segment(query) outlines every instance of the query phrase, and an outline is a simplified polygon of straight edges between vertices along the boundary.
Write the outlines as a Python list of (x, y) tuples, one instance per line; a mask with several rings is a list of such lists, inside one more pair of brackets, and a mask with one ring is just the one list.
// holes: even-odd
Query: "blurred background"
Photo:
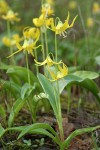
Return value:
[[(86, 0), (82, 1), (78, 0), (53, 0), (54, 6), (53, 6), (55, 11), (53, 16), (54, 18), (59, 17), (62, 22), (64, 22), (67, 17), (68, 13), (69, 10), (70, 14), (70, 21), (72, 21), (75, 16), (78, 15), (78, 16), (73, 27), (67, 31), (67, 34), (65, 38), (61, 37), (63, 36), (58, 36), (58, 57), (64, 61), (70, 69), (72, 71), (77, 69), (81, 69), (95, 71), (100, 72), (100, 1), (98, 0)], [(40, 16), (41, 10), (41, 5), (42, 1), (40, 0), (0, 0), (0, 62), (5, 63), (9, 63), (9, 59), (6, 58), (9, 54), (9, 47), (6, 42), (3, 41), (3, 37), (7, 36), (7, 25), (6, 21), (2, 19), (2, 15), (6, 14), (9, 8), (18, 13), (21, 20), (20, 22), (15, 22), (11, 24), (11, 34), (18, 34), (22, 36), (23, 29), (28, 26), (34, 27), (32, 20), (32, 19)], [(48, 32), (48, 37), (49, 50), (54, 53), (54, 33), (52, 33), (49, 29)], [(15, 58), (18, 65), (24, 65), (24, 62), (23, 53), (18, 53)], [(33, 61), (33, 59), (30, 55), (30, 63), (31, 65)], [(40, 57), (40, 61), (41, 59), (41, 55), (37, 56)]]

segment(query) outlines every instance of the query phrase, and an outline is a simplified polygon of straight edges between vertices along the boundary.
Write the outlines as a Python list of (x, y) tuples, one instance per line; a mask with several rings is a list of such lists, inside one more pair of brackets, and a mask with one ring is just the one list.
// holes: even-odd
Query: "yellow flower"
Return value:
[(12, 39), (13, 39), (18, 42), (22, 41), (23, 39), (23, 37), (20, 37), (19, 34), (14, 34), (13, 36), (12, 34)]
[(9, 7), (5, 0), (0, 0), (0, 14), (6, 14), (9, 9)]
[(69, 2), (69, 9), (74, 10), (77, 6), (77, 4), (75, 0), (73, 0)]
[(46, 18), (46, 15), (45, 14), (41, 14), (39, 18), (35, 18), (34, 17), (33, 22), (36, 27), (43, 27), (42, 30), (45, 30), (47, 26), (49, 27), (51, 25), (53, 18)]
[(46, 0), (46, 4), (47, 3), (51, 5), (54, 5), (54, 0)]
[(26, 39), (32, 38), (33, 39), (39, 39), (40, 35), (40, 30), (39, 29), (34, 27), (32, 28), (27, 27), (27, 28), (24, 29), (23, 34)]
[(7, 45), (5, 46), (10, 47), (11, 45), (11, 40), (9, 38), (5, 37), (3, 37), (2, 41), (4, 45)]
[(41, 11), (43, 15), (44, 13), (46, 17), (51, 15), (54, 14), (54, 11), (50, 4), (46, 3), (42, 5), (42, 10)]
[(36, 27), (40, 27), (44, 25), (45, 21), (45, 14), (41, 14), (39, 18), (35, 18), (34, 17), (33, 22)]
[(93, 13), (99, 13), (100, 11), (100, 7), (98, 2), (94, 2), (93, 5)]
[(44, 60), (46, 61), (41, 62), (37, 62), (34, 58), (34, 60), (36, 64), (36, 65), (41, 66), (46, 65), (50, 67), (51, 66), (55, 64), (59, 64), (63, 61), (60, 61), (57, 63), (52, 60), (49, 55), (48, 55), (46, 59)]
[(52, 24), (53, 18), (50, 18), (46, 19), (46, 23), (45, 21), (46, 27), (48, 27)]
[(26, 51), (32, 55), (34, 58), (33, 49), (36, 49), (42, 45), (36, 46), (36, 44), (37, 40), (33, 42), (33, 40), (31, 39), (28, 40), (24, 40), (24, 42), (22, 46), (17, 42), (16, 45), (18, 49), (18, 50), (9, 56), (7, 57), (10, 57), (22, 51)]
[(87, 22), (86, 23), (87, 27), (93, 27), (94, 23), (93, 18), (89, 17), (88, 19), (87, 17)]
[(16, 17), (18, 16), (18, 13), (15, 13), (11, 10), (9, 10), (6, 15), (2, 15), (2, 18), (9, 21), (13, 22), (14, 21), (20, 21), (20, 18)]
[(2, 41), (4, 45), (6, 45), (8, 47), (15, 46), (16, 44), (16, 40), (18, 42), (22, 40), (24, 38), (21, 38), (18, 34), (14, 34), (14, 36), (13, 34), (11, 38), (5, 37), (3, 37)]
[(52, 79), (48, 79), (51, 81), (55, 81), (61, 78), (62, 78), (68, 74), (68, 69), (66, 65), (62, 62), (62, 63), (57, 65), (56, 67), (55, 65), (56, 72), (51, 70), (50, 66), (49, 68), (48, 66), (48, 70), (50, 74)]
[(48, 29), (50, 29), (56, 33), (57, 34), (59, 34), (65, 36), (65, 32), (66, 34), (65, 30), (69, 28), (73, 27), (75, 21), (77, 17), (77, 15), (73, 20), (72, 22), (69, 26), (69, 12), (67, 18), (65, 21), (65, 23), (63, 23), (59, 20), (57, 25), (55, 27), (54, 23), (55, 25), (54, 20), (55, 19), (52, 19), (51, 24), (51, 28)]
[(41, 62), (37, 62), (34, 58), (34, 60), (36, 64), (36, 65), (41, 66), (46, 65), (46, 67), (48, 71), (49, 72), (52, 79), (48, 79), (51, 81), (54, 81), (59, 79), (67, 75), (68, 73), (68, 69), (66, 65), (61, 61), (63, 60), (58, 61), (60, 62), (55, 62), (51, 59), (49, 55), (48, 55), (46, 59), (44, 60), (46, 61)]

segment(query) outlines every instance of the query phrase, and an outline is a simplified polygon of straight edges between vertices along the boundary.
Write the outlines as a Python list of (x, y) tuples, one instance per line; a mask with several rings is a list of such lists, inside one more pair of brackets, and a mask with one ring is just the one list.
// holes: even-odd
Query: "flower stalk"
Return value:
[(47, 29), (44, 34), (45, 34), (45, 39), (46, 51), (46, 58), (48, 55), (48, 42), (47, 33)]
[[(37, 62), (37, 52), (35, 48), (34, 52), (35, 58)], [(38, 74), (39, 70), (39, 69), (37, 65), (36, 66), (36, 71)]]
[(26, 54), (26, 62), (27, 70), (28, 78), (29, 88), (30, 90), (30, 79), (29, 66), (28, 55), (27, 50), (25, 54)]
[[(11, 33), (10, 26), (10, 22), (11, 21), (7, 20), (7, 28), (9, 40), (11, 37)], [(15, 64), (14, 57), (13, 55), (11, 58), (11, 63), (14, 64)], [(13, 52), (12, 46), (10, 44), (10, 54), (14, 53)]]

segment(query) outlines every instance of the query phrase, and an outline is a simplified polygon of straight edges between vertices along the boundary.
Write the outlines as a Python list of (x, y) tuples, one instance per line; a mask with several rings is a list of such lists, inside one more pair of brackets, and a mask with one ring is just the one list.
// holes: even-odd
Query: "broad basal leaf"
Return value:
[[(72, 74), (70, 74), (63, 78), (58, 81), (59, 85), (60, 94), (62, 92), (66, 85), (67, 86), (78, 85), (85, 88), (86, 89), (92, 92), (93, 94), (97, 99), (100, 104), (100, 101), (99, 90), (96, 84), (93, 80), (94, 79), (100, 76), (97, 74), (98, 73), (87, 71), (78, 71)], [(54, 84), (56, 84), (54, 81), (53, 85), (56, 87), (56, 85)]]
[[(26, 82), (28, 82), (28, 73), (26, 68), (18, 66), (13, 66), (15, 67), (10, 67), (7, 71), (6, 73), (11, 77), (12, 77), (13, 81), (14, 80), (17, 78), (15, 77), (19, 77), (20, 80)], [(29, 70), (30, 78), (31, 83), (32, 85), (34, 81), (37, 81), (37, 79), (33, 73), (31, 73), (33, 72)]]
[(15, 118), (25, 103), (26, 101), (26, 99), (22, 99), (20, 98), (18, 99), (17, 99), (12, 108), (11, 111), (10, 115), (8, 119), (8, 126), (11, 127)]
[(0, 139), (2, 137), (5, 132), (5, 130), (0, 123)]
[(55, 89), (55, 87), (53, 87), (52, 83), (43, 75), (42, 74), (38, 74), (38, 78), (40, 82), (42, 87), (43, 87), (44, 91), (48, 96), (49, 101), (55, 114), (57, 115), (57, 111), (58, 113), (57, 108), (57, 103), (58, 97), (57, 99), (58, 94)]
[(68, 150), (68, 146), (70, 145), (70, 143), (74, 137), (85, 133), (91, 132), (95, 130), (100, 128), (100, 126), (95, 126), (97, 127), (91, 127), (80, 129), (78, 129), (71, 133), (68, 137), (62, 144), (62, 146), (60, 150), (65, 150), (66, 147)]

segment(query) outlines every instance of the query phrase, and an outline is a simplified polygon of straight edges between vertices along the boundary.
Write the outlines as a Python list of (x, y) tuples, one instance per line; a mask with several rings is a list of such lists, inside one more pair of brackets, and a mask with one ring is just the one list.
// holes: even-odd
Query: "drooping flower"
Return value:
[(73, 1), (70, 1), (68, 7), (69, 5), (69, 9), (74, 10), (77, 6), (77, 4), (75, 0), (71, 0)]
[(24, 39), (17, 34), (14, 34), (14, 36), (13, 34), (11, 38), (5, 37), (3, 37), (2, 41), (4, 45), (6, 45), (8, 47), (15, 46), (16, 45), (16, 41), (19, 42), (23, 40)]
[(50, 69), (52, 68), (48, 67), (48, 70), (51, 76), (51, 79), (48, 80), (53, 81), (55, 81), (64, 77), (67, 75), (68, 75), (68, 69), (66, 65), (62, 62), (62, 63), (56, 65), (58, 66), (55, 66), (56, 70), (56, 72)]
[(45, 18), (45, 14), (41, 14), (39, 18), (33, 18), (33, 22), (36, 27), (40, 27), (44, 25), (46, 17)]
[(45, 27), (49, 27), (51, 25), (53, 18), (48, 18), (46, 21), (45, 25), (47, 26)]
[(16, 17), (18, 16), (18, 13), (15, 13), (11, 10), (9, 10), (6, 15), (2, 15), (2, 18), (5, 20), (7, 20), (11, 22), (17, 21), (16, 22), (20, 21), (20, 18)]
[(100, 6), (98, 2), (94, 2), (93, 5), (93, 12), (94, 14), (99, 13), (100, 13)]
[(35, 39), (39, 39), (40, 35), (40, 31), (39, 28), (32, 27), (28, 27), (23, 30), (23, 34), (26, 39), (31, 39), (29, 38)]
[(46, 0), (46, 4), (47, 3), (53, 6), (54, 4), (54, 0)]
[(36, 64), (36, 65), (41, 66), (46, 65), (50, 67), (51, 66), (55, 64), (59, 64), (63, 61), (55, 62), (51, 59), (49, 55), (48, 55), (46, 59), (44, 60), (46, 61), (41, 62), (37, 62), (34, 58), (34, 60)]
[(52, 77), (50, 78), (46, 77), (51, 81), (54, 81), (59, 79), (62, 78), (68, 74), (68, 69), (66, 65), (61, 61), (63, 60), (61, 60), (58, 62), (53, 61), (49, 55), (48, 55), (46, 59), (44, 60), (46, 61), (40, 62), (36, 62), (38, 61), (34, 60), (36, 64), (36, 65), (41, 66), (45, 65), (47, 70), (48, 70), (48, 73), (47, 73), (49, 77)]
[(87, 22), (86, 23), (87, 27), (93, 27), (94, 23), (93, 18), (89, 17), (88, 19), (87, 17)]
[(42, 5), (41, 13), (44, 14), (45, 14), (46, 17), (50, 16), (50, 15), (54, 14), (54, 10), (53, 9), (49, 3), (46, 3)]
[(33, 50), (34, 50), (41, 46), (42, 45), (36, 46), (37, 38), (36, 41), (32, 42), (34, 41), (31, 39), (27, 40), (25, 39), (23, 44), (22, 47), (18, 41), (16, 44), (16, 48), (17, 46), (18, 50), (9, 56), (7, 57), (10, 57), (22, 51), (26, 51), (34, 57), (34, 55)]
[(7, 45), (5, 46), (10, 47), (11, 46), (11, 42), (9, 38), (7, 37), (3, 37), (2, 41), (4, 45)]
[(5, 0), (0, 0), (0, 15), (5, 14), (7, 13), (10, 8), (9, 7)]
[(39, 18), (33, 18), (33, 24), (37, 27), (44, 27), (45, 29), (46, 26), (50, 26), (53, 18), (47, 18), (45, 14), (41, 14)]
[(51, 24), (51, 28), (48, 29), (50, 29), (56, 33), (57, 34), (59, 34), (65, 36), (65, 32), (66, 34), (65, 30), (69, 28), (73, 27), (75, 21), (77, 17), (77, 15), (73, 20), (72, 22), (69, 26), (69, 11), (68, 14), (66, 21), (65, 19), (65, 23), (61, 23), (63, 22), (59, 20), (57, 25), (55, 25), (55, 22), (53, 18), (52, 19)]

